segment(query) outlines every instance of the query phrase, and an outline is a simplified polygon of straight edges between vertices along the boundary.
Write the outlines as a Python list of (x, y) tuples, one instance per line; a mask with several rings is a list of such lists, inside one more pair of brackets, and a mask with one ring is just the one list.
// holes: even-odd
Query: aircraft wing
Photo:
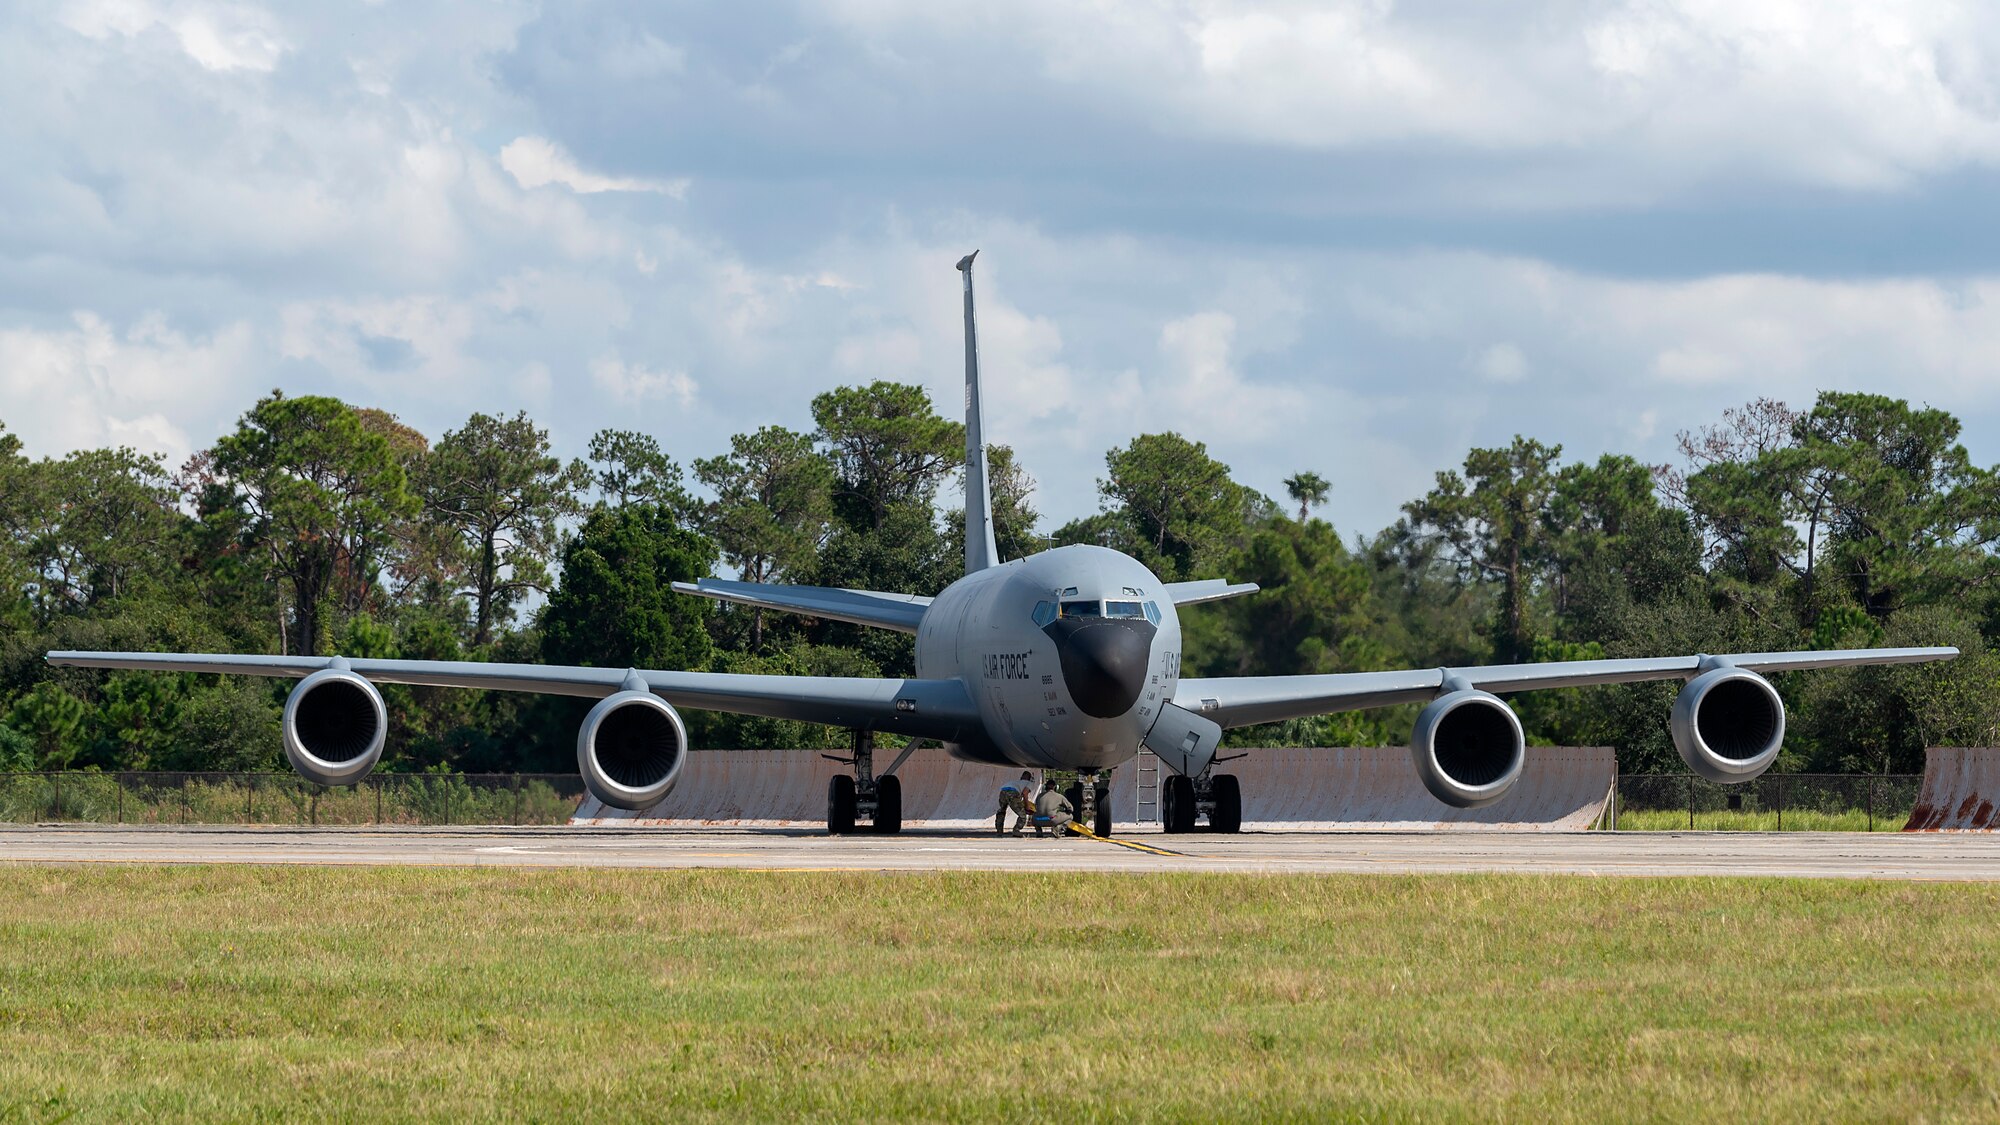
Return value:
[(677, 592), (725, 601), (914, 634), (932, 597), (882, 592), (772, 584), (704, 578), (694, 583), (674, 582), (673, 587)]
[[(1474, 688), (1495, 693), (1686, 678), (1701, 670), (1703, 655), (1673, 657), (1555, 662), (1461, 668), (1287, 676), (1180, 679), (1173, 702), (1180, 707), (1203, 715), (1226, 729), (1309, 716), (1431, 700), (1440, 692), (1447, 676), (1462, 679)], [(1893, 648), (1738, 654), (1714, 658), (1752, 671), (1773, 672), (1844, 666), (1912, 663), (1946, 659), (1959, 655), (1957, 648)]]
[(1166, 588), (1170, 597), (1176, 606), (1182, 606), (1226, 599), (1258, 592), (1260, 588), (1256, 583), (1230, 583), (1222, 579), (1207, 579), (1194, 581), (1167, 583)]
[[(638, 671), (652, 692), (678, 707), (753, 715), (959, 741), (983, 734), (977, 708), (960, 680), (751, 675), (680, 671)], [(528, 692), (601, 698), (619, 691), (629, 672), (622, 669), (469, 662), (370, 659), (345, 659), (347, 668), (373, 682)], [(331, 666), (336, 658), (202, 654), (57, 651), (47, 654), (49, 663), (65, 666), (301, 678)]]

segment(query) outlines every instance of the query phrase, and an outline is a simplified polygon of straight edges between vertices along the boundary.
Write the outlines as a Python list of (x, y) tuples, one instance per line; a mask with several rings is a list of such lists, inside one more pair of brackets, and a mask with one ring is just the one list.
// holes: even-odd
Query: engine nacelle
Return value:
[(1422, 784), (1441, 801), (1457, 808), (1479, 808), (1502, 798), (1520, 777), (1525, 761), (1525, 739), (1519, 720), (1510, 707), (1491, 693), (1463, 688), (1437, 698), (1420, 713), (1411, 740), (1412, 758)]
[(385, 704), (376, 688), (360, 675), (342, 668), (327, 668), (308, 676), (291, 691), (283, 708), (282, 727), (284, 749), (291, 766), (303, 777), (322, 786), (356, 785), (372, 771), (383, 753), (388, 725)]
[(588, 713), (578, 735), (578, 764), (587, 790), (605, 805), (632, 811), (644, 810), (658, 803), (670, 792), (685, 761), (688, 738), (680, 715), (665, 701), (647, 691), (624, 690), (605, 698)]
[(1708, 780), (1726, 784), (1750, 781), (1761, 775), (1776, 761), (1785, 731), (1785, 708), (1777, 692), (1763, 677), (1743, 669), (1726, 666), (1713, 668), (1691, 679), (1677, 696), (1671, 715), (1671, 737), (1681, 757), (1692, 771)]

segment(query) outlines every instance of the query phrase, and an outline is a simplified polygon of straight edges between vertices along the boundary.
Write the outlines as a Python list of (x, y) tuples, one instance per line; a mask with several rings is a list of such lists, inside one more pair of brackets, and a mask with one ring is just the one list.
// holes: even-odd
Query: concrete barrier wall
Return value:
[[(1532, 831), (1581, 831), (1600, 817), (1617, 769), (1609, 748), (1530, 748), (1521, 781), (1505, 799), (1482, 810), (1457, 810), (1436, 801), (1416, 779), (1407, 748), (1255, 749), (1217, 768), (1241, 778), (1246, 828), (1393, 831), (1456, 829)], [(611, 809), (586, 796), (571, 824), (628, 825), (816, 827), (824, 824), (827, 780), (848, 768), (808, 750), (722, 751), (693, 751), (673, 792), (655, 808), (636, 813)], [(956, 761), (939, 749), (918, 750), (896, 771), (902, 779), (906, 826), (970, 828), (991, 825), (1001, 784), (1020, 770)], [(1114, 820), (1121, 827), (1138, 823), (1138, 771), (1129, 763), (1113, 773), (1111, 798)], [(878, 750), (877, 768), (887, 768), (896, 754)]]
[[(1488, 830), (1535, 831), (1582, 831), (1600, 818), (1615, 778), (1617, 761), (1609, 748), (1529, 747), (1521, 779), (1503, 800), (1481, 809), (1456, 809), (1439, 802), (1418, 780), (1407, 747), (1368, 748), (1279, 748), (1224, 752), (1248, 755), (1216, 768), (1240, 777), (1246, 825), (1260, 828), (1371, 831)], [(1114, 787), (1131, 791), (1130, 777), (1114, 777)], [(1134, 805), (1114, 803), (1114, 816), (1125, 816)]]
[(2000, 801), (2000, 748), (1935, 747), (1926, 749), (1926, 769), (1912, 814), (1903, 831), (1993, 831), (1996, 827), (1996, 801)]

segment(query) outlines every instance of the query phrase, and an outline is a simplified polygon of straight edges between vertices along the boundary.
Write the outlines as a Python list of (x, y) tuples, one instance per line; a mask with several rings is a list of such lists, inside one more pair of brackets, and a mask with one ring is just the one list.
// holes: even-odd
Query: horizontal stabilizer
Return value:
[(1176, 606), (1181, 606), (1221, 600), (1256, 593), (1260, 588), (1256, 583), (1240, 583), (1232, 584), (1221, 578), (1193, 581), (1166, 584), (1167, 591)]
[(843, 589), (771, 584), (704, 578), (695, 583), (675, 582), (672, 587), (679, 592), (718, 600), (914, 634), (932, 599), (924, 596)]

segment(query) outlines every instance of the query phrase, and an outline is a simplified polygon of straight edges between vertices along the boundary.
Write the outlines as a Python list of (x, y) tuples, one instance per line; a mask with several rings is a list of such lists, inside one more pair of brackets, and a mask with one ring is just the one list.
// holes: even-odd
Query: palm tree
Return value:
[(1285, 479), (1284, 483), (1292, 499), (1299, 504), (1299, 521), (1303, 524), (1309, 517), (1310, 509), (1325, 504), (1330, 491), (1330, 482), (1315, 472), (1304, 471)]

